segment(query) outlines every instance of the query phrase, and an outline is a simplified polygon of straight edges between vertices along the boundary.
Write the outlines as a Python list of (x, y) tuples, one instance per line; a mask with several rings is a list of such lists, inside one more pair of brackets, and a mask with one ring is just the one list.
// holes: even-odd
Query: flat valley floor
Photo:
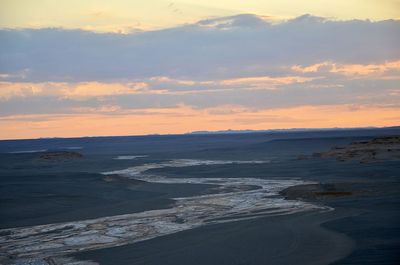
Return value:
[(0, 264), (111, 264), (330, 264), (399, 264), (400, 234), (400, 145), (395, 135), (400, 135), (400, 130), (396, 128), (376, 130), (278, 133), (273, 134), (259, 133), (215, 135), (186, 135), (127, 137), (110, 137), (0, 141)]

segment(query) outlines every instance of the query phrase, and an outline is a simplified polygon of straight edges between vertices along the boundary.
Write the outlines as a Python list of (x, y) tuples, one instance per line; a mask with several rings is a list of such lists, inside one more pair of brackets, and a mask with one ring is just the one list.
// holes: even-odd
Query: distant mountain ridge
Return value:
[(280, 129), (258, 130), (244, 129), (246, 130), (235, 130), (231, 129), (214, 131), (206, 131), (208, 130), (200, 131), (195, 131), (187, 133), (186, 134), (200, 135), (209, 134), (236, 134), (259, 133), (278, 133), (303, 132), (307, 132), (330, 131), (350, 131), (367, 130), (396, 129), (400, 129), (400, 126), (392, 126), (388, 127), (370, 127), (348, 128), (300, 128)]

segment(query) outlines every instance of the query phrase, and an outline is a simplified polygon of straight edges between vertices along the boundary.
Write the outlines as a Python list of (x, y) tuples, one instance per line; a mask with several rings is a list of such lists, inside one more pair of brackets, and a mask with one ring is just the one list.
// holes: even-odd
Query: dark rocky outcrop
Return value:
[(366, 141), (360, 141), (354, 142), (346, 146), (335, 147), (330, 150), (326, 152), (318, 153), (314, 153), (312, 156), (315, 158), (324, 158), (333, 157), (340, 161), (358, 160), (362, 163), (367, 163), (379, 161), (390, 160), (400, 160), (400, 136), (389, 136), (387, 137), (379, 137)]

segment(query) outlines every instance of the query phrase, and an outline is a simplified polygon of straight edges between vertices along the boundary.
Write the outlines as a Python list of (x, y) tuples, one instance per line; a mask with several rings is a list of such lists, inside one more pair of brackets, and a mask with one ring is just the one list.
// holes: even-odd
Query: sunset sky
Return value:
[(118, 0), (114, 1), (98, 0), (87, 1), (75, 0), (0, 0), (0, 139), (118, 135), (129, 135), (181, 133), (199, 130), (303, 128), (355, 127), (400, 125), (400, 0), (275, 0), (230, 0), (198, 1), (192, 0), (170, 1), (156, 0), (138, 1)]

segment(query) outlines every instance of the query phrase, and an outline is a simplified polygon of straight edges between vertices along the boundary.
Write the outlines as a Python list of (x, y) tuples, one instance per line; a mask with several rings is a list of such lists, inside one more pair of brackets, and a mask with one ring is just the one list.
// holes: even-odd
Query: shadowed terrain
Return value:
[[(3, 243), (1, 263), (13, 264), (22, 258), (25, 264), (70, 264), (79, 260), (85, 264), (182, 264), (300, 264), (344, 264), (396, 264), (399, 259), (397, 252), (400, 237), (399, 218), (400, 187), (396, 137), (386, 137), (388, 131), (361, 131), (340, 138), (335, 132), (322, 132), (316, 137), (315, 133), (206, 135), (200, 135), (30, 140), (0, 142), (1, 212), (0, 224), (2, 228), (0, 238)], [(132, 222), (152, 211), (155, 219), (139, 228)], [(142, 242), (137, 235), (126, 233), (121, 237), (118, 232), (128, 228), (137, 233), (156, 233), (149, 238), (144, 234)], [(265, 197), (256, 199), (271, 188), (268, 183), (282, 187)], [(171, 221), (153, 231), (154, 220)], [(375, 158), (370, 157), (371, 149), (378, 150)], [(75, 244), (83, 244), (80, 251), (75, 250)], [(336, 159), (350, 154), (350, 159)], [(292, 213), (281, 209), (298, 209)], [(260, 189), (260, 185), (265, 185), (266, 190)]]

